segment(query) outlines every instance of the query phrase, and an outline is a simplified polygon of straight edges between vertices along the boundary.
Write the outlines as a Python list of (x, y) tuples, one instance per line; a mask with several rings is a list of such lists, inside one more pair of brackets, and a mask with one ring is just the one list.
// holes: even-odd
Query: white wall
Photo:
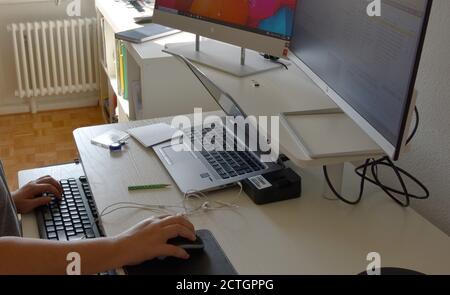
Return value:
[(405, 154), (399, 163), (400, 166), (411, 172), (427, 185), (431, 193), (431, 199), (424, 201), (413, 201), (413, 207), (425, 217), (450, 235), (450, 31), (450, 0), (435, 0), (427, 36), (416, 86), (419, 92), (419, 98), (418, 105), (421, 117), (420, 127), (414, 140), (411, 152)]
[[(68, 18), (66, 11), (67, 6), (72, 0), (62, 0), (60, 6), (56, 6), (54, 0), (40, 3), (33, 3), (31, 0), (30, 3), (6, 4), (1, 4), (0, 0), (0, 114), (17, 110), (28, 111), (28, 106), (27, 102), (14, 96), (14, 92), (17, 86), (11, 34), (7, 30), (7, 25), (14, 22), (22, 22), (43, 20), (56, 19), (64, 19)], [(95, 17), (95, 0), (81, 0), (81, 17)], [(48, 102), (50, 103), (59, 102), (65, 99), (59, 97), (52, 100), (47, 98), (40, 100), (41, 103)], [(65, 98), (72, 100), (77, 96), (70, 96)]]

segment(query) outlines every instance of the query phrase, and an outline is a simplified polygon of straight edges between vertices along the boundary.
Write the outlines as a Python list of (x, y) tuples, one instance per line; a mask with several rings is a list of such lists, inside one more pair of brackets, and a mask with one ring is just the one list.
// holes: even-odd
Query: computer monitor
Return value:
[[(292, 34), (295, 8), (297, 0), (156, 0), (153, 21), (157, 23), (237, 46), (279, 57), (287, 57)], [(238, 62), (240, 55), (239, 49), (236, 54), (226, 53), (222, 51), (224, 47), (215, 45), (207, 54), (216, 54), (225, 59), (232, 55)], [(182, 52), (176, 52), (192, 59), (208, 48), (203, 48), (209, 44), (202, 44), (202, 49), (197, 48), (197, 52), (193, 54)], [(247, 60), (250, 66), (253, 60)], [(191, 45), (191, 51), (195, 49)], [(195, 61), (202, 62), (200, 59)]]
[(321, 87), (335, 103), (375, 141), (391, 159), (397, 160), (405, 143), (414, 107), (413, 100), (415, 81), (431, 7), (433, 0), (381, 0), (381, 16), (369, 16), (367, 7), (374, 1), (358, 0), (300, 0), (297, 5), (296, 18), (291, 46), (291, 59)]

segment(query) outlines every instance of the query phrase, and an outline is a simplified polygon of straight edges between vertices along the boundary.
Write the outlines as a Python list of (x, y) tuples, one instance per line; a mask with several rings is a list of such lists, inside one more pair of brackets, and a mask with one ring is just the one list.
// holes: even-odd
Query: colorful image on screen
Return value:
[(157, 0), (156, 4), (158, 9), (169, 11), (183, 15), (215, 22), (269, 35), (289, 40), (292, 35), (295, 8), (297, 0)]

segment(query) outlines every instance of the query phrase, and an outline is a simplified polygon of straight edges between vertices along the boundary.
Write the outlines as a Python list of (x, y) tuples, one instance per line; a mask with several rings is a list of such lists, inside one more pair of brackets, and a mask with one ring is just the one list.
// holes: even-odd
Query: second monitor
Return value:
[[(258, 0), (186, 0), (182, 1), (166, 0), (157, 0), (155, 5), (154, 22), (223, 42), (208, 41), (200, 43), (198, 37), (196, 46), (193, 45), (169, 48), (169, 50), (173, 51), (199, 63), (214, 67), (238, 76), (245, 76), (281, 66), (261, 58), (258, 52), (280, 57), (287, 57), (293, 29), (295, 8), (297, 0), (266, 1)], [(244, 47), (252, 50), (245, 51)], [(231, 46), (224, 43), (236, 45)], [(241, 56), (241, 63), (238, 62)]]

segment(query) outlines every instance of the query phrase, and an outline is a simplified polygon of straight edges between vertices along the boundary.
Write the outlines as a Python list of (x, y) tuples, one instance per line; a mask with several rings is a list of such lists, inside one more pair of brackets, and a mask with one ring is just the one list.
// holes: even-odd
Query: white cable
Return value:
[[(230, 203), (218, 200), (212, 200), (204, 193), (199, 191), (191, 190), (185, 193), (183, 199), (181, 206), (175, 205), (153, 205), (134, 202), (119, 202), (109, 205), (103, 209), (99, 215), (100, 218), (119, 210), (128, 209), (136, 209), (145, 210), (166, 215), (173, 215), (182, 214), (188, 216), (193, 215), (194, 213), (214, 210), (229, 209), (234, 209), (239, 208), (238, 202), (243, 190), (242, 182), (238, 182), (240, 189), (234, 200)], [(195, 198), (201, 202), (201, 204), (193, 208), (188, 208), (186, 203), (190, 198)], [(184, 212), (180, 212), (175, 209), (182, 209)]]

